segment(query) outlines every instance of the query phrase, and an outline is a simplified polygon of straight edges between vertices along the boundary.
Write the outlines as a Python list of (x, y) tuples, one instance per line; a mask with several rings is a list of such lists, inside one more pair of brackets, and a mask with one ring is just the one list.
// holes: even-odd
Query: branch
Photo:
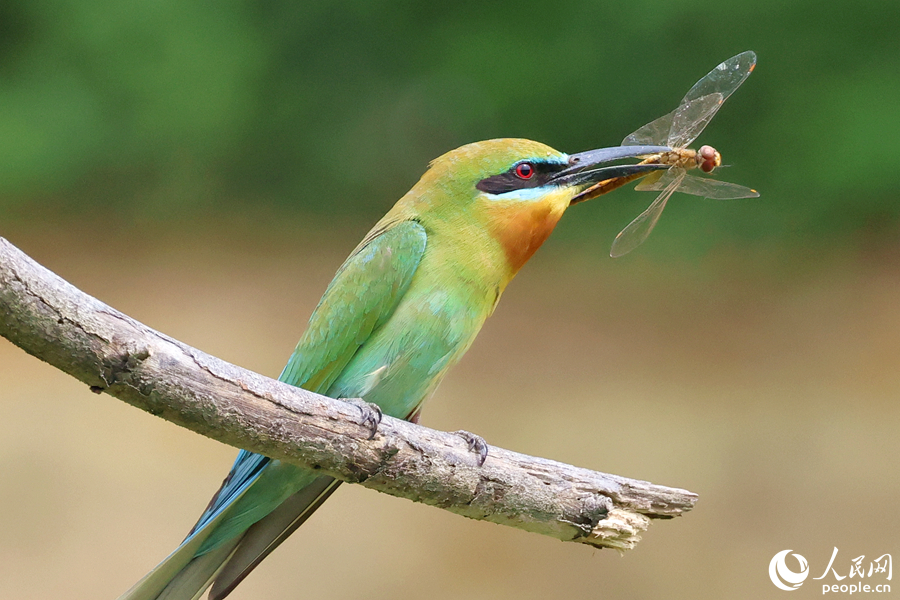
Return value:
[(389, 494), (443, 508), (457, 514), (548, 535), (558, 539), (623, 550), (633, 548), (652, 518), (671, 518), (691, 509), (698, 496), (690, 492), (592, 471), (491, 446), (483, 466), (461, 437), (385, 416), (373, 437), (360, 405), (325, 397), (288, 385), (228, 363), (157, 332), (84, 293), (29, 258), (4, 239), (0, 237), (0, 334), (27, 352), (78, 379), (97, 393), (105, 392), (129, 404), (218, 441), (278, 459)]

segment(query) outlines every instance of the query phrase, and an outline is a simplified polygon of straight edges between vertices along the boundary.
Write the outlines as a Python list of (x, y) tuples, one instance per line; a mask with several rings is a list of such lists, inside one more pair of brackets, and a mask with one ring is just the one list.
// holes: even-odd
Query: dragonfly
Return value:
[[(623, 256), (645, 241), (655, 226), (670, 197), (677, 191), (713, 199), (730, 199), (758, 197), (759, 193), (753, 189), (727, 182), (691, 175), (690, 170), (697, 169), (708, 174), (722, 164), (721, 154), (711, 146), (704, 145), (698, 151), (687, 148), (700, 134), (719, 110), (726, 99), (745, 81), (757, 64), (755, 52), (747, 51), (730, 58), (717, 66), (691, 88), (675, 110), (641, 127), (623, 140), (622, 146), (646, 145), (667, 146), (671, 151), (643, 157), (643, 163), (656, 163), (670, 165), (668, 169), (655, 172), (645, 177), (635, 189), (641, 191), (661, 191), (653, 203), (616, 236), (610, 254), (613, 258)], [(618, 187), (628, 180), (613, 180), (596, 186)], [(610, 190), (583, 191), (588, 198)]]

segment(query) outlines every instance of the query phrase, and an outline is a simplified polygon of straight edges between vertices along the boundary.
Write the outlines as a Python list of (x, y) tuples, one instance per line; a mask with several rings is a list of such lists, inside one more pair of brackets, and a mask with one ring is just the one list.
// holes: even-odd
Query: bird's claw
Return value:
[(479, 457), (478, 465), (483, 466), (488, 455), (488, 446), (484, 439), (477, 435), (464, 430), (460, 430), (452, 433), (461, 437), (466, 441), (470, 452), (476, 452)]
[(360, 410), (362, 417), (361, 424), (369, 429), (369, 434), (368, 439), (373, 439), (377, 432), (378, 427), (383, 417), (383, 413), (380, 407), (376, 404), (367, 402), (361, 399), (346, 399), (346, 401), (355, 406)]

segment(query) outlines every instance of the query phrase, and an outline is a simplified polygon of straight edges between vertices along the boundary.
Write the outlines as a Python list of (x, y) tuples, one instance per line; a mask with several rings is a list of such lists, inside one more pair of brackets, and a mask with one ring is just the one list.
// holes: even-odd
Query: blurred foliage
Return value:
[[(894, 28), (900, 20), (900, 4), (893, 0), (866, 2), (864, 11), (849, 2), (801, 0), (794, 2), (717, 3), (636, 1), (614, 4), (578, 0), (550, 5), (532, 0), (512, 2), (315, 2), (157, 1), (0, 0), (0, 207), (7, 219), (50, 207), (68, 216), (120, 213), (165, 220), (225, 210), (261, 210), (375, 219), (415, 181), (430, 159), (460, 144), (492, 137), (530, 137), (570, 152), (617, 144), (630, 131), (675, 107), (686, 90), (718, 62), (748, 48), (759, 53), (759, 67), (700, 138), (720, 148), (733, 168), (720, 171), (723, 178), (760, 189), (763, 198), (722, 203), (677, 197), (664, 228), (689, 252), (703, 252), (717, 243), (827, 245), (896, 239), (900, 217), (893, 178), (874, 175), (870, 161), (887, 153), (887, 141), (900, 138), (897, 95), (900, 84), (900, 61)], [(619, 192), (602, 210), (583, 208), (562, 235), (580, 235), (601, 225), (607, 240), (653, 197)]]

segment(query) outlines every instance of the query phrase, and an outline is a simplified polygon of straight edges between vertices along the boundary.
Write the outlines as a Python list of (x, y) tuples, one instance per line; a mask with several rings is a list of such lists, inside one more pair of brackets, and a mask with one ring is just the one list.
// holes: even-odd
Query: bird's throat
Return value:
[(541, 200), (527, 203), (519, 202), (504, 204), (497, 203), (488, 208), (491, 232), (504, 251), (510, 271), (509, 280), (525, 264), (550, 235), (561, 217), (568, 203), (568, 199), (546, 197)]

